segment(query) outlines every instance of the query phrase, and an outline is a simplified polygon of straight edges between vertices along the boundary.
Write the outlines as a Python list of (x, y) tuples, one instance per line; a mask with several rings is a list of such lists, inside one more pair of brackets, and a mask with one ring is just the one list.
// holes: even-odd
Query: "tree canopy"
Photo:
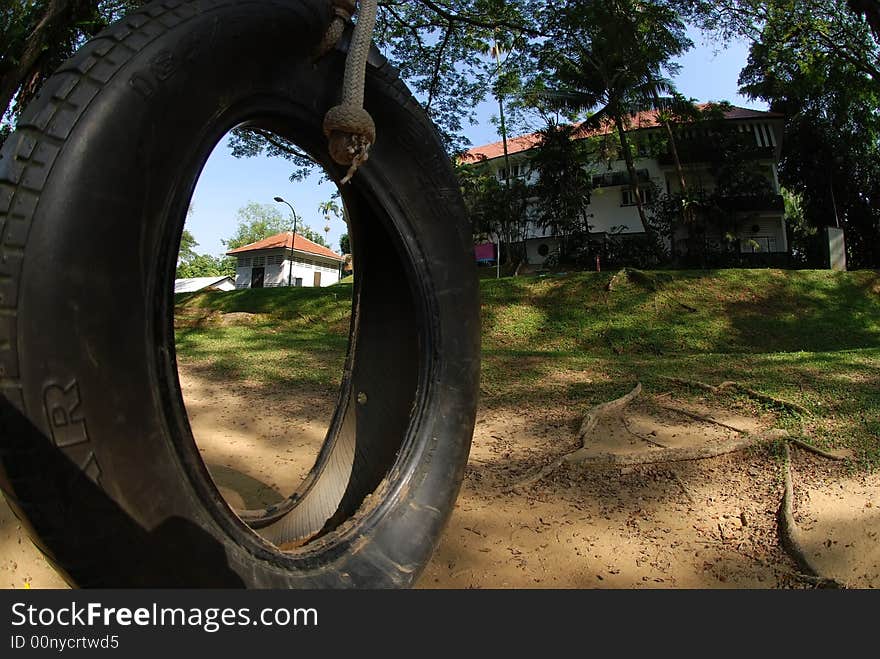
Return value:
[[(778, 2), (768, 9), (761, 33), (751, 47), (748, 64), (740, 78), (743, 90), (751, 96), (768, 102), (771, 110), (785, 114), (785, 138), (783, 155), (779, 170), (781, 184), (799, 197), (803, 215), (811, 226), (841, 226), (846, 232), (851, 267), (876, 267), (880, 262), (880, 85), (880, 78), (863, 62), (880, 62), (880, 48), (871, 27), (861, 14), (845, 11), (848, 4), (841, 1), (799, 4)], [(839, 41), (832, 46), (824, 36), (831, 29)], [(834, 19), (827, 13), (833, 9), (839, 12)]]
[[(676, 12), (664, 3), (638, 0), (573, 0), (549, 4), (544, 11), (543, 24), (554, 35), (538, 48), (537, 60), (540, 64), (534, 80), (544, 90), (538, 93), (557, 105), (578, 112), (592, 112), (591, 122), (597, 125), (604, 119), (610, 120), (617, 131), (623, 157), (626, 163), (634, 198), (645, 232), (651, 236), (653, 230), (648, 219), (634, 163), (633, 146), (628, 135), (630, 116), (656, 99), (660, 85), (666, 86), (664, 73), (677, 70), (673, 60), (693, 45), (685, 34), (685, 25)], [(659, 245), (657, 237), (651, 239)]]
[[(620, 151), (627, 163), (640, 213), (645, 216), (631, 162), (632, 147), (626, 137), (628, 115), (633, 109), (657, 104), (659, 92), (669, 92), (674, 59), (691, 46), (685, 30), (689, 24), (714, 33), (719, 48), (732, 39), (746, 39), (751, 46), (749, 62), (740, 80), (744, 92), (785, 114), (785, 147), (779, 180), (801, 200), (804, 220), (809, 225), (839, 224), (846, 229), (854, 264), (880, 266), (877, 213), (880, 139), (877, 112), (880, 83), (880, 2), (873, 0), (416, 0), (380, 0), (375, 42), (416, 95), (440, 131), (451, 155), (468, 144), (462, 134), (489, 93), (512, 106), (546, 106), (554, 93), (571, 119), (607, 118), (616, 126)], [(0, 7), (0, 142), (47, 77), (88, 38), (144, 0), (3, 0)], [(289, 158), (294, 179), (314, 165), (298, 147), (270, 133), (250, 129), (235, 131), (229, 143), (235, 156), (250, 156), (262, 153)], [(233, 247), (291, 227), (287, 218), (270, 216), (245, 221), (227, 245)], [(298, 231), (321, 244), (321, 234), (299, 226)], [(503, 206), (508, 214), (519, 202), (508, 198)]]
[(575, 128), (569, 124), (560, 124), (552, 121), (540, 132), (541, 142), (531, 162), (538, 176), (534, 186), (534, 193), (541, 201), (538, 221), (542, 226), (552, 229), (556, 234), (563, 235), (580, 232), (589, 233), (589, 215), (590, 191), (592, 187), (591, 166), (595, 161), (585, 141), (573, 139)]
[(184, 229), (181, 239), (176, 272), (176, 278), (190, 278), (199, 277), (235, 275), (235, 258), (222, 256), (214, 256), (206, 254), (198, 254), (195, 249), (199, 245), (190, 230)]
[(0, 120), (8, 114), (17, 115), (37, 93), (41, 84), (89, 38), (131, 9), (144, 4), (143, 0), (3, 0), (0, 8)]
[[(235, 231), (231, 237), (223, 241), (229, 251), (293, 229), (293, 218), (284, 215), (277, 206), (270, 204), (262, 204), (252, 201), (237, 211), (237, 225)], [(298, 217), (296, 228), (296, 233), (320, 245), (328, 247), (324, 237), (307, 225)]]
[(220, 257), (204, 254), (197, 254), (192, 258), (180, 263), (177, 268), (176, 275), (177, 278), (214, 277), (225, 276), (235, 276), (236, 266), (236, 259), (232, 257)]

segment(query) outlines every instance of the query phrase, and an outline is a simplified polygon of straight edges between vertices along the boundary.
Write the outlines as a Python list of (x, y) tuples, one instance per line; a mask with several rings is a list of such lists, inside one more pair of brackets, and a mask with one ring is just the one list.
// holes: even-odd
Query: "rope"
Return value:
[[(323, 123), (323, 129), (328, 141), (329, 152), (335, 162), (350, 166), (346, 175), (341, 181), (342, 185), (348, 183), (356, 171), (369, 158), (369, 150), (376, 137), (376, 129), (373, 119), (363, 107), (366, 67), (377, 11), (377, 0), (360, 0), (360, 7), (346, 61), (341, 103), (333, 107), (326, 113)], [(320, 48), (330, 50), (338, 39), (346, 22), (355, 10), (354, 0), (332, 0), (336, 17), (325, 34)]]
[(346, 25), (356, 10), (356, 0), (330, 0), (334, 16), (330, 25), (323, 36), (322, 40), (317, 49), (315, 54), (318, 58), (326, 54), (334, 48), (343, 34)]

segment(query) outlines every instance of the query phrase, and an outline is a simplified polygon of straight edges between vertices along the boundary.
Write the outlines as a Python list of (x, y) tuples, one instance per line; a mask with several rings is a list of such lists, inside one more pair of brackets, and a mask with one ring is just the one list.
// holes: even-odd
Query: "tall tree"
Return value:
[[(250, 244), (277, 234), (293, 230), (291, 221), (282, 214), (277, 207), (270, 204), (262, 204), (255, 202), (250, 202), (245, 206), (239, 209), (237, 213), (238, 222), (234, 234), (222, 242), (230, 250)], [(307, 225), (300, 222), (296, 228), (296, 233), (320, 245), (328, 247), (324, 237)]]
[[(411, 2), (381, 0), (374, 41), (401, 73), (441, 131), (451, 152), (466, 144), (460, 133), (466, 123), (473, 120), (476, 106), (486, 93), (487, 74), (481, 52), (499, 29), (520, 38), (538, 33), (529, 7), (535, 0), (415, 0)], [(0, 118), (18, 113), (34, 95), (42, 82), (88, 38), (132, 8), (145, 4), (147, 0), (3, 0), (0, 14)], [(235, 131), (231, 143), (237, 156), (263, 152), (290, 158), (294, 165), (294, 176), (315, 165), (296, 145), (264, 131)]]
[(250, 244), (285, 231), (290, 231), (292, 227), (290, 220), (284, 217), (280, 211), (274, 205), (250, 202), (245, 206), (237, 210), (237, 225), (234, 234), (228, 239), (221, 242), (230, 250)]
[(543, 13), (544, 23), (554, 36), (544, 43), (540, 51), (540, 61), (556, 91), (552, 95), (561, 105), (582, 111), (597, 110), (591, 119), (594, 124), (609, 120), (617, 132), (630, 180), (631, 189), (641, 222), (650, 241), (659, 247), (661, 243), (647, 217), (641, 186), (636, 169), (633, 148), (628, 132), (631, 113), (645, 106), (646, 90), (655, 89), (664, 69), (670, 71), (674, 70), (673, 58), (681, 54), (692, 45), (685, 33), (685, 26), (673, 9), (663, 3), (634, 0), (570, 0), (547, 7)]
[(129, 9), (143, 4), (143, 0), (4, 0), (0, 12), (0, 118), (14, 118), (34, 97), (43, 81), (50, 76), (61, 63), (72, 55), (79, 46)]
[(236, 267), (236, 259), (233, 257), (217, 257), (205, 254), (200, 254), (195, 256), (191, 259), (178, 265), (176, 273), (176, 278), (215, 277), (228, 276), (235, 277)]
[(178, 263), (190, 261), (197, 256), (195, 249), (198, 245), (198, 244), (193, 235), (189, 230), (184, 230), (181, 237), (180, 246), (178, 256)]
[(521, 251), (515, 254), (515, 249), (521, 249), (527, 236), (530, 218), (529, 211), (531, 196), (531, 188), (520, 178), (511, 179), (509, 186), (499, 180), (496, 173), (483, 167), (478, 163), (458, 165), (458, 176), (464, 200), (472, 225), (474, 234), (494, 234), (497, 240), (504, 244), (506, 263), (510, 266), (525, 255)]
[(351, 254), (351, 250), (349, 234), (347, 232), (340, 235), (339, 242), (341, 255)]
[(297, 224), (297, 234), (304, 237), (314, 243), (329, 248), (329, 245), (326, 240), (325, 236), (321, 235), (319, 231), (312, 229), (309, 225), (303, 224)]
[[(793, 13), (793, 5), (780, 5), (769, 11), (759, 40), (752, 45), (748, 64), (740, 79), (745, 93), (768, 102), (772, 110), (785, 114), (785, 148), (779, 170), (781, 184), (799, 196), (806, 221), (814, 227), (837, 225), (845, 229), (851, 267), (877, 267), (880, 263), (880, 112), (880, 86), (877, 79), (856, 60), (841, 54), (859, 51), (877, 61), (880, 47), (861, 16), (844, 11), (837, 18), (836, 32), (849, 35), (850, 40), (831, 50), (821, 35), (827, 16), (811, 14), (808, 5)], [(793, 42), (790, 35), (800, 25), (803, 37)]]
[[(499, 38), (507, 51), (522, 50), (529, 37), (540, 34), (533, 6), (545, 4), (536, 0), (414, 0), (410, 2), (395, 0), (380, 0), (374, 37), (375, 44), (397, 69), (439, 130), (450, 155), (459, 152), (469, 144), (462, 134), (464, 127), (476, 121), (476, 109), (491, 88), (490, 81), (495, 73), (483, 55)], [(294, 143), (268, 131), (248, 128), (234, 130), (229, 143), (234, 156), (243, 157), (265, 154), (290, 160), (293, 166), (291, 180), (301, 180), (315, 168), (314, 160)]]
[(845, 61), (876, 83), (880, 83), (880, 66), (875, 47), (864, 48), (865, 37), (872, 34), (875, 43), (879, 40), (880, 4), (875, 0), (667, 0), (685, 17), (724, 40), (741, 37), (754, 45), (765, 44), (766, 36), (765, 29), (769, 23), (786, 25), (787, 29), (778, 33), (774, 38), (782, 46), (790, 50), (802, 50), (807, 44), (813, 52)]
[(586, 141), (575, 139), (576, 128), (569, 124), (562, 124), (550, 119), (547, 126), (540, 132), (541, 142), (530, 164), (537, 173), (537, 179), (531, 192), (537, 199), (537, 218), (539, 224), (550, 229), (565, 242), (566, 236), (580, 236), (588, 244), (590, 214), (588, 210), (591, 198), (592, 178), (590, 171), (592, 157)]

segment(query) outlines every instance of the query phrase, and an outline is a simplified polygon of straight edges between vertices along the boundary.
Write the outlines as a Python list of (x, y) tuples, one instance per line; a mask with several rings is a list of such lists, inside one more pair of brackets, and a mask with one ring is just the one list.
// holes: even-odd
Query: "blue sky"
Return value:
[[(324, 219), (318, 210), (318, 204), (330, 198), (334, 190), (333, 183), (320, 183), (318, 174), (301, 183), (289, 182), (290, 164), (283, 160), (264, 157), (236, 159), (231, 156), (224, 140), (215, 148), (198, 182), (193, 199), (193, 212), (186, 223), (199, 245), (196, 252), (217, 255), (225, 252), (221, 240), (230, 237), (235, 230), (237, 210), (251, 201), (272, 204), (274, 196), (280, 196), (292, 203), (302, 221), (323, 234)], [(696, 46), (679, 60), (681, 70), (675, 81), (680, 92), (699, 101), (729, 100), (732, 104), (766, 110), (765, 104), (748, 100), (737, 93), (737, 78), (746, 61), (748, 49), (747, 44), (735, 43), (715, 53), (716, 45), (696, 31), (691, 31), (690, 35)], [(478, 108), (479, 124), (465, 129), (465, 135), (476, 145), (499, 140), (496, 129), (488, 119), (498, 110), (495, 102), (486, 102)], [(332, 248), (338, 249), (339, 236), (346, 230), (342, 219), (331, 221), (328, 239)], [(286, 205), (276, 205), (286, 218), (291, 212)]]

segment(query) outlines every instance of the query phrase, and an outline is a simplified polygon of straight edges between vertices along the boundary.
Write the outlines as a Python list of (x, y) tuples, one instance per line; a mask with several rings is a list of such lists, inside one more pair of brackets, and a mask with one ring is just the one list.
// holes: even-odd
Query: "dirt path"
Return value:
[[(578, 444), (574, 434), (583, 411), (560, 404), (522, 410), (484, 405), (480, 410), (467, 475), (451, 523), (418, 586), (425, 588), (752, 588), (803, 587), (794, 564), (779, 548), (775, 514), (782, 489), (778, 462), (764, 450), (753, 450), (707, 460), (638, 467), (581, 469), (564, 467), (537, 483), (509, 491), (510, 485)], [(333, 394), (271, 393), (261, 386), (213, 380), (193, 368), (182, 368), (181, 377), (194, 434), (218, 486), (233, 506), (257, 507), (277, 501), (300, 481), (321, 443), (333, 406)], [(808, 551), (817, 565), (829, 575), (856, 587), (880, 587), (880, 474), (850, 474), (845, 466), (796, 451), (793, 466), (797, 497), (796, 510)], [(658, 407), (671, 401), (647, 396), (629, 409), (626, 426), (610, 424), (599, 429), (595, 451), (624, 453), (657, 450), (657, 446), (690, 446), (731, 437), (734, 431), (694, 420)], [(65, 585), (26, 538), (4, 503), (0, 508), (0, 586), (5, 587), (61, 587)], [(768, 422), (693, 403), (689, 409), (750, 432), (760, 431)]]

